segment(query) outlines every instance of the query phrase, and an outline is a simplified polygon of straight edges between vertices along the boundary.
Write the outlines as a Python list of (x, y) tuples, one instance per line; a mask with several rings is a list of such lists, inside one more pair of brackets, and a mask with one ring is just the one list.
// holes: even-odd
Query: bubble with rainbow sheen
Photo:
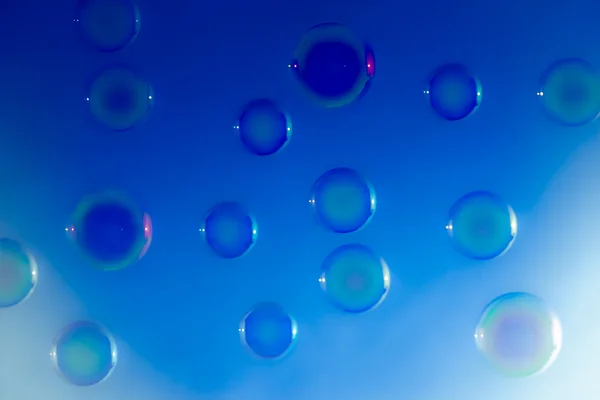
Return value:
[(110, 333), (103, 327), (95, 322), (85, 321), (77, 321), (67, 326), (56, 336), (50, 353), (52, 361), (59, 375), (72, 384), (78, 386), (93, 386), (107, 379), (114, 370), (118, 359), (116, 342)]
[(375, 56), (371, 47), (346, 26), (338, 23), (322, 23), (311, 28), (304, 34), (295, 52), (295, 57), (288, 65), (308, 95), (319, 104), (325, 107), (341, 107), (362, 98), (368, 92), (375, 74)]
[(280, 151), (289, 141), (292, 135), (292, 126), (290, 117), (275, 101), (267, 99), (258, 99), (252, 101), (244, 106), (235, 128), (245, 148), (253, 154), (261, 156), (265, 156), (272, 155)]
[(489, 260), (502, 255), (510, 249), (517, 235), (517, 218), (511, 206), (496, 194), (486, 191), (475, 191), (467, 194), (457, 200), (451, 208), (449, 214), (449, 221), (446, 226), (447, 231), (456, 250), (467, 257), (478, 260)]
[(152, 221), (149, 215), (143, 212), (126, 196), (119, 192), (113, 191), (105, 191), (85, 197), (78, 205), (71, 219), (71, 223), (66, 229), (67, 234), (93, 265), (103, 270), (117, 270), (131, 266), (141, 259), (146, 253), (152, 240)]
[(240, 325), (239, 330), (242, 342), (250, 351), (260, 358), (271, 359), (279, 359), (286, 355), (291, 349), (295, 342), (297, 335), (297, 325), (295, 320), (280, 304), (272, 302), (264, 302), (256, 305), (245, 315)]
[(367, 225), (375, 213), (376, 207), (376, 195), (373, 187), (363, 176), (353, 169), (340, 167), (328, 171), (321, 175), (313, 185), (309, 202), (313, 208), (319, 222), (326, 228), (337, 233), (349, 233), (357, 231)]
[(133, 0), (77, 0), (75, 14), (73, 19), (80, 31), (85, 41), (100, 52), (116, 52), (126, 47), (135, 41), (139, 34), (141, 22), (140, 13), (138, 6)]
[(257, 223), (244, 206), (237, 202), (226, 201), (213, 206), (206, 217), (200, 230), (209, 246), (215, 254), (223, 258), (238, 258), (249, 252), (256, 242), (258, 233)]
[(336, 308), (349, 313), (363, 313), (374, 309), (383, 302), (389, 290), (391, 281), (389, 268), (383, 258), (374, 252), (371, 248), (361, 244), (349, 244), (338, 247), (327, 256), (322, 265), (319, 280), (320, 285), (327, 298)]
[(434, 112), (443, 119), (450, 121), (456, 121), (464, 119), (474, 113), (480, 106), (482, 99), (482, 87), (480, 82), (469, 70), (466, 66), (452, 63), (440, 66), (433, 72), (424, 91)]
[(17, 240), (5, 237), (0, 238), (0, 308), (8, 308), (20, 304), (32, 294), (37, 286), (38, 276), (38, 267), (35, 259), (27, 249)]
[(527, 377), (541, 373), (551, 366), (558, 356), (562, 347), (562, 341), (563, 335), (560, 320), (552, 309), (548, 306), (544, 300), (532, 294), (523, 292), (512, 292), (501, 295), (490, 302), (485, 308), (476, 327), (475, 336), (476, 345), (479, 350), (495, 369), (507, 376), (514, 377)]
[(565, 58), (557, 61), (547, 68), (541, 79), (540, 88), (537, 93), (541, 101), (543, 109), (549, 117), (558, 123), (565, 126), (583, 126), (597, 119), (600, 114), (600, 76), (595, 67), (585, 60), (574, 58)]

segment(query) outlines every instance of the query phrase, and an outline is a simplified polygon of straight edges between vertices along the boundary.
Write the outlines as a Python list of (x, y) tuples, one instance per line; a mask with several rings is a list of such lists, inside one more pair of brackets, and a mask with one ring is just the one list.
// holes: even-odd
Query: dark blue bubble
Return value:
[(273, 359), (282, 357), (290, 350), (295, 341), (297, 333), (297, 326), (295, 320), (279, 305), (275, 303), (260, 303), (254, 307), (246, 315), (242, 321), (239, 329), (242, 341), (254, 354), (262, 358), (266, 358)]
[(208, 214), (201, 229), (208, 245), (218, 256), (225, 258), (236, 258), (245, 254), (252, 248), (256, 241), (258, 233), (256, 221), (241, 204), (233, 202), (222, 202), (213, 207)]
[(434, 71), (429, 80), (427, 87), (424, 92), (427, 96), (431, 106), (435, 113), (446, 120), (453, 121), (464, 119), (476, 111), (480, 104), (482, 99), (482, 89), (479, 80), (474, 76), (470, 72), (465, 66), (458, 64), (447, 64), (440, 67)]
[(292, 127), (290, 118), (274, 101), (266, 99), (259, 99), (251, 102), (245, 106), (235, 127), (239, 134), (243, 145), (252, 153), (261, 156), (271, 155), (282, 149), (288, 142), (292, 134)]

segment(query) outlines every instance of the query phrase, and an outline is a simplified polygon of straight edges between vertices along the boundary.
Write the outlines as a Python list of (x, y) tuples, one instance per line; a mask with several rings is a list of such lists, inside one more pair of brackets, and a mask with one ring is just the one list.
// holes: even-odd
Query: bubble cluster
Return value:
[(237, 258), (247, 253), (254, 245), (256, 241), (258, 233), (257, 225), (254, 219), (248, 212), (244, 206), (236, 202), (223, 202), (214, 206), (209, 212), (205, 219), (203, 227), (200, 229), (203, 234), (208, 245), (218, 256), (225, 258)]
[(341, 167), (327, 171), (319, 177), (313, 186), (309, 202), (312, 206), (318, 219), (325, 228), (337, 233), (348, 233), (356, 231), (365, 226), (371, 219), (375, 213), (376, 205), (375, 191), (369, 182), (355, 170), (349, 168)]
[(93, 386), (108, 378), (117, 364), (117, 347), (114, 339), (106, 329), (95, 323), (87, 321), (77, 321), (65, 327), (57, 336), (54, 341), (50, 354), (57, 372), (70, 383), (77, 386)]
[(562, 347), (562, 327), (558, 318), (542, 299), (529, 293), (514, 292), (502, 295), (490, 302), (485, 308), (476, 327), (475, 338), (477, 347), (494, 368), (498, 369), (503, 374), (513, 377), (525, 377), (538, 374), (550, 367), (558, 355)]
[(517, 235), (517, 218), (511, 206), (498, 196), (490, 192), (484, 191), (475, 191), (467, 194), (455, 202), (449, 213), (449, 221), (446, 227), (447, 231), (456, 250), (470, 258), (480, 260), (487, 260), (495, 258), (503, 254), (510, 249)]
[(283, 148), (289, 141), (292, 135), (292, 127), (290, 118), (274, 101), (266, 99), (258, 99), (247, 104), (244, 108), (235, 127), (245, 148), (252, 153), (261, 156), (265, 156), (274, 154)]
[(283, 357), (288, 353), (295, 341), (297, 333), (297, 325), (293, 317), (288, 314), (283, 307), (276, 303), (268, 302), (258, 304), (254, 307), (246, 314), (241, 323), (239, 330), (242, 341), (248, 349), (256, 355), (262, 358), (275, 359)]
[(4, 237), (0, 239), (0, 308), (5, 308), (14, 306), (23, 302), (34, 290), (37, 284), (38, 276), (38, 269), (37, 264), (34, 258), (30, 253), (19, 241)]
[(386, 298), (390, 285), (390, 272), (384, 259), (368, 247), (360, 244), (348, 244), (337, 248), (328, 255), (322, 264), (319, 282), (328, 300), (337, 308), (350, 313), (361, 313), (374, 309)]

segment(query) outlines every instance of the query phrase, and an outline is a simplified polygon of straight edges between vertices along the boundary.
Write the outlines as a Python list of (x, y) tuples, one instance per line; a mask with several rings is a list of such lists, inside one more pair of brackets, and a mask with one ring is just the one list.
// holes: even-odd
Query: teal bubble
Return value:
[(128, 131), (142, 122), (149, 116), (154, 104), (154, 91), (149, 82), (130, 69), (122, 66), (116, 66), (104, 70), (92, 80), (86, 100), (93, 117), (102, 124), (115, 131)]
[(295, 320), (281, 305), (271, 302), (264, 302), (256, 305), (246, 314), (241, 323), (239, 330), (242, 342), (249, 350), (260, 358), (273, 359), (278, 359), (286, 355), (291, 349), (296, 340), (297, 332), (297, 325)]
[(376, 199), (375, 192), (371, 184), (361, 175), (357, 171), (342, 167), (329, 170), (319, 177), (313, 186), (309, 202), (312, 206), (319, 221), (326, 228), (337, 233), (349, 233), (359, 230), (369, 222), (375, 213), (376, 205)]
[(74, 20), (81, 34), (86, 42), (96, 49), (103, 52), (116, 52), (126, 47), (135, 41), (140, 31), (140, 12), (135, 2), (131, 0), (78, 0), (77, 2)]
[(554, 311), (540, 298), (532, 294), (521, 292), (512, 292), (500, 296), (491, 301), (485, 308), (479, 320), (474, 334), (477, 348), (493, 367), (504, 375), (512, 377), (526, 377), (540, 374), (549, 368), (557, 358), (562, 347), (563, 336), (561, 323)]
[(600, 77), (596, 69), (587, 61), (574, 58), (560, 59), (550, 66), (544, 73), (541, 79), (540, 87), (537, 94), (541, 101), (543, 109), (550, 118), (560, 124), (567, 126), (583, 126), (597, 119), (600, 114)]
[(207, 244), (212, 249), (214, 253), (223, 258), (237, 258), (242, 256), (248, 252), (255, 245), (258, 234), (258, 230), (256, 221), (249, 213), (244, 206), (236, 202), (223, 202), (214, 206), (208, 213), (200, 230), (203, 234)]
[(93, 194), (86, 197), (79, 203), (71, 218), (71, 223), (66, 229), (67, 235), (92, 264), (102, 270), (118, 270), (131, 266), (141, 259), (147, 251), (152, 239), (152, 223), (149, 215), (145, 213), (126, 196), (118, 192), (106, 191)]
[(253, 154), (261, 156), (266, 156), (274, 154), (281, 150), (289, 141), (292, 135), (292, 129), (291, 118), (278, 104), (271, 100), (265, 99), (259, 99), (251, 102), (244, 106), (235, 128), (245, 148)]
[(92, 386), (104, 381), (111, 375), (117, 363), (117, 348), (114, 338), (105, 328), (95, 323), (87, 321), (78, 321), (67, 326), (59, 333), (55, 339), (50, 353), (52, 361), (59, 375), (72, 384), (78, 386)]
[(514, 242), (517, 234), (517, 218), (511, 206), (497, 195), (486, 191), (475, 191), (467, 194), (455, 202), (449, 213), (449, 221), (446, 227), (447, 231), (456, 250), (467, 257), (478, 260), (489, 260), (502, 255), (508, 251)]
[(389, 290), (391, 281), (389, 269), (384, 259), (367, 246), (360, 244), (348, 244), (337, 248), (328, 255), (322, 265), (319, 283), (328, 300), (337, 308), (348, 313), (361, 313), (372, 310), (383, 302)]
[(481, 104), (483, 91), (481, 84), (477, 78), (465, 66), (458, 64), (446, 64), (436, 69), (432, 74), (424, 91), (434, 112), (445, 120), (453, 121), (462, 120), (475, 112)]
[(38, 268), (35, 259), (31, 254), (21, 243), (16, 240), (8, 238), (0, 238), (0, 308), (6, 308), (18, 305), (30, 296), (34, 291), (37, 285), (38, 277)]

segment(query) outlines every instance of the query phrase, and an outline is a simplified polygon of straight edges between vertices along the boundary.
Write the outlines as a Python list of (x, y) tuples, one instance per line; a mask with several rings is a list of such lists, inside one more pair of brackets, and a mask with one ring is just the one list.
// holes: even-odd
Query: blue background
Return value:
[[(40, 286), (28, 302), (0, 313), (0, 400), (132, 399), (391, 400), (598, 398), (600, 388), (595, 371), (599, 354), (597, 312), (597, 243), (599, 215), (597, 123), (580, 128), (562, 128), (545, 118), (536, 95), (540, 76), (551, 63), (563, 57), (582, 57), (600, 66), (598, 5), (590, 0), (481, 2), (471, 0), (400, 2), (229, 0), (217, 2), (139, 0), (143, 23), (138, 41), (121, 53), (101, 55), (86, 47), (74, 31), (72, 2), (4, 0), (0, 17), (0, 217), (4, 231), (22, 238), (40, 256)], [(533, 292), (547, 299), (563, 319), (565, 346), (555, 365), (539, 378), (506, 381), (488, 369), (473, 345), (473, 328), (482, 309), (491, 298), (512, 290)], [(338, 109), (320, 109), (305, 97), (287, 67), (304, 30), (327, 20), (347, 24), (373, 46), (378, 66), (371, 90), (360, 102)], [(125, 190), (153, 217), (154, 238), (148, 253), (135, 268), (103, 274), (85, 265), (63, 232), (70, 214), (84, 194), (109, 188)], [(380, 308), (363, 316), (343, 316), (325, 302), (317, 282), (320, 263), (333, 248), (348, 242), (364, 242), (385, 257), (393, 274), (390, 294)], [(500, 193), (514, 208), (520, 222), (516, 243), (504, 257), (485, 263), (466, 260), (452, 250), (444, 228), (449, 208), (456, 199), (474, 189)], [(56, 331), (71, 320), (86, 317), (102, 322), (117, 336), (124, 351), (112, 378), (97, 387), (75, 390), (54, 375), (46, 355)], [(147, 122), (130, 132), (113, 133), (94, 122), (84, 101), (90, 78), (115, 62), (130, 65), (153, 82), (156, 106)], [(312, 217), (308, 201), (312, 184), (325, 170), (342, 165), (357, 169), (373, 183), (379, 206), (369, 226), (356, 234), (336, 235), (321, 228)], [(287, 359), (266, 363), (249, 355), (239, 342), (238, 323), (254, 302), (278, 301), (297, 317), (299, 325), (298, 343)], [(436, 117), (421, 94), (429, 73), (444, 62), (464, 62), (478, 75), (484, 87), (481, 109), (464, 121), (449, 123)], [(232, 127), (243, 103), (263, 96), (278, 100), (292, 116), (294, 132), (290, 145), (274, 157), (259, 158), (245, 152)], [(219, 260), (204, 244), (198, 231), (209, 207), (224, 200), (242, 201), (257, 218), (260, 238), (250, 254), (238, 260)]]

